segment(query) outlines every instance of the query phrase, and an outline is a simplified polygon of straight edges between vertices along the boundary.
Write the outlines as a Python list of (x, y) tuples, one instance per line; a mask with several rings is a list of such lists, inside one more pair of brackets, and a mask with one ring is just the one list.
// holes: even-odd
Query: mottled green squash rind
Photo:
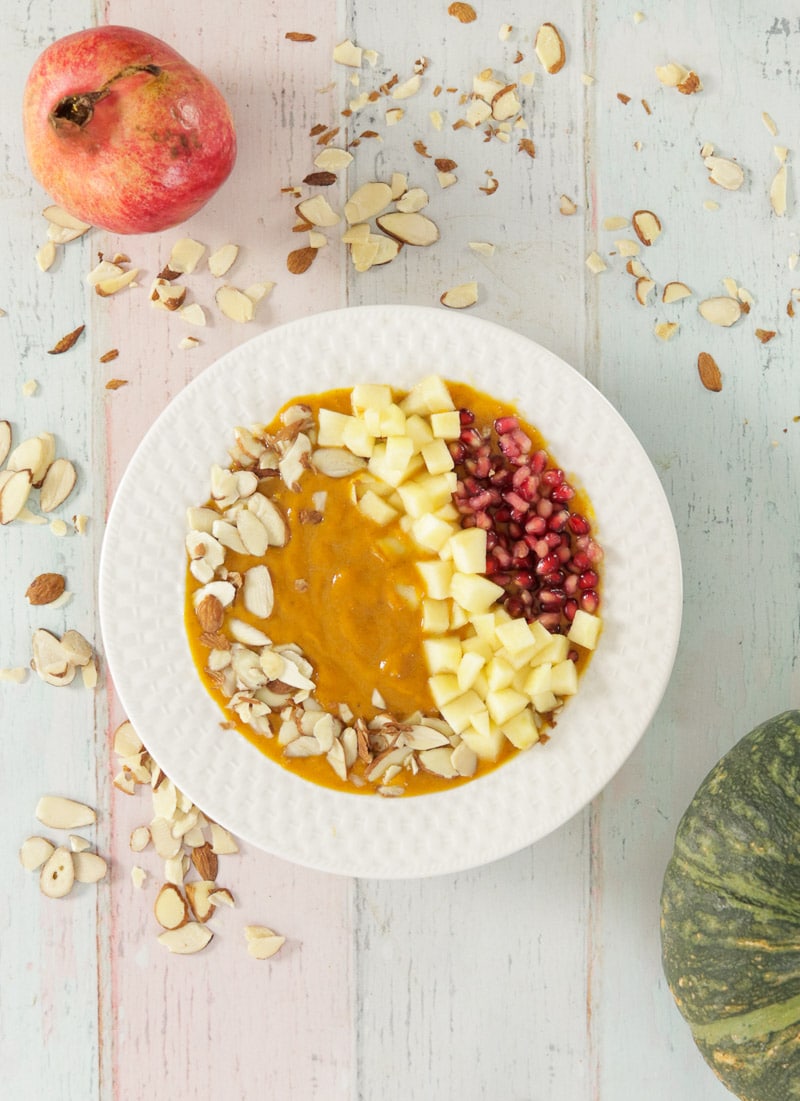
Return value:
[(748, 1101), (800, 1101), (800, 710), (775, 716), (742, 739), (712, 770), (701, 785), (678, 826), (673, 854), (665, 874), (661, 904), (662, 958), (668, 984), (702, 1054), (729, 1089)]

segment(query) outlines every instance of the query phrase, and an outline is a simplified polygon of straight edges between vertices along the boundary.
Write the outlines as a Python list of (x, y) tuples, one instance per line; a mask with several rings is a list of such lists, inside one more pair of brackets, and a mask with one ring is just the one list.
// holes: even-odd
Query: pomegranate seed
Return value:
[(565, 594), (563, 590), (555, 589), (542, 589), (539, 594), (539, 603), (543, 610), (551, 611), (555, 608), (559, 608), (565, 603)]
[(536, 506), (537, 514), (547, 519), (552, 515), (554, 508), (552, 501), (546, 498), (543, 498), (538, 501)]
[(543, 580), (551, 587), (556, 588), (562, 585), (565, 581), (565, 575), (563, 571), (559, 570), (556, 570), (544, 576)]
[(564, 581), (564, 586), (566, 593), (570, 596), (574, 596), (578, 590), (578, 575), (574, 574), (566, 574)]
[(547, 529), (547, 522), (545, 518), (537, 515), (528, 520), (525, 525), (525, 529), (526, 533), (532, 536), (540, 536), (544, 534)]
[(549, 460), (549, 456), (545, 450), (540, 449), (533, 453), (530, 462), (531, 467), (535, 474), (542, 474), (546, 468)]
[(509, 597), (505, 602), (505, 608), (509, 615), (514, 618), (519, 618), (525, 613), (525, 605), (519, 597)]
[(552, 468), (544, 471), (542, 475), (542, 484), (552, 489), (564, 482), (564, 472), (557, 468)]
[(550, 553), (540, 559), (536, 566), (536, 572), (538, 576), (543, 576), (558, 568), (558, 557), (554, 554)]
[(567, 482), (562, 482), (554, 487), (551, 494), (551, 499), (560, 502), (566, 502), (576, 495), (574, 490)]
[(455, 464), (462, 463), (466, 457), (467, 453), (466, 445), (460, 440), (449, 441), (448, 448)]
[(572, 557), (572, 565), (576, 572), (582, 572), (588, 568), (591, 564), (588, 555), (582, 551), (576, 551)]
[(499, 444), (500, 450), (505, 457), (509, 459), (513, 459), (519, 457), (522, 453), (521, 449), (514, 435), (508, 435), (499, 437)]
[(595, 613), (599, 605), (600, 601), (599, 594), (594, 590), (589, 589), (582, 592), (580, 598), (581, 608), (589, 614)]
[(523, 514), (527, 512), (529, 508), (529, 501), (525, 499), (518, 493), (511, 491), (505, 495), (505, 499), (508, 505), (518, 513)]
[(548, 530), (560, 532), (564, 531), (568, 521), (569, 513), (565, 510), (561, 510), (552, 514), (548, 522)]
[(484, 511), (480, 511), (475, 514), (475, 526), (483, 530), (487, 531), (487, 535), (492, 531), (493, 525), (492, 519), (488, 512)]
[(579, 589), (585, 590), (594, 589), (598, 583), (598, 576), (596, 572), (592, 570), (587, 570), (580, 574), (578, 580)]
[(504, 435), (513, 431), (519, 428), (519, 422), (517, 417), (510, 415), (498, 418), (494, 422), (494, 428), (498, 435)]
[(459, 412), (460, 423), (462, 427), (468, 426), (473, 424), (475, 419), (475, 413), (467, 409), (461, 409)]
[(568, 524), (569, 528), (574, 534), (579, 535), (588, 534), (590, 527), (588, 520), (580, 514), (573, 513), (569, 515)]
[(479, 432), (473, 427), (466, 427), (461, 431), (460, 439), (470, 450), (475, 450), (482, 444), (482, 438)]
[(528, 571), (517, 571), (512, 577), (512, 582), (521, 589), (529, 590), (533, 588), (535, 581), (534, 575)]
[(558, 633), (561, 619), (560, 612), (546, 612), (537, 616), (537, 620), (543, 627), (552, 633)]
[[(573, 622), (575, 614), (578, 609), (578, 601), (574, 597), (570, 597), (565, 602), (562, 609), (565, 617), (569, 622)], [(570, 653), (575, 653), (575, 651), (571, 651)]]

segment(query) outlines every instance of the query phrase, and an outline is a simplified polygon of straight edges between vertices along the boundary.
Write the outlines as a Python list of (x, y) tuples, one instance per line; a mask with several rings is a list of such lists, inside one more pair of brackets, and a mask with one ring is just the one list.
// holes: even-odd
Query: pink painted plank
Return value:
[[(182, 8), (140, 0), (114, 0), (105, 7), (106, 21), (137, 26), (166, 40), (212, 77), (229, 99), (237, 125), (241, 153), (233, 176), (209, 205), (181, 229), (146, 237), (108, 238), (97, 246), (109, 254), (124, 250), (142, 270), (137, 288), (96, 304), (94, 321), (96, 354), (115, 346), (121, 355), (101, 370), (98, 390), (109, 376), (129, 379), (128, 386), (105, 395), (109, 500), (140, 438), (174, 394), (224, 352), (273, 325), (344, 303), (343, 278), (332, 248), (301, 280), (286, 272), (285, 255), (306, 240), (292, 233), (292, 199), (279, 191), (310, 171), (311, 142), (307, 131), (330, 111), (326, 95), (315, 90), (330, 83), (334, 9), (323, 12), (310, 0), (280, 7), (249, 4), (204, 5), (202, 20)], [(128, 846), (130, 830), (153, 817), (148, 793), (127, 798), (113, 791), (110, 848), (115, 859), (106, 926), (101, 930), (102, 1024), (104, 1095), (122, 1098), (155, 1096), (255, 1098), (268, 1095), (332, 1101), (353, 1096), (353, 1015), (350, 958), (351, 882), (305, 870), (249, 848), (220, 860), (220, 879), (236, 896), (237, 908), (215, 914), (216, 940), (198, 957), (169, 956), (159, 944), (151, 905), (161, 881), (161, 862), (152, 852), (133, 857)], [(218, 315), (213, 304), (215, 282), (207, 271), (186, 278), (192, 298), (206, 306), (211, 324), (200, 330), (149, 306), (146, 289), (167, 259), (173, 241), (186, 233), (213, 248), (231, 240), (242, 247), (229, 281), (243, 287), (260, 279), (277, 282), (272, 297), (259, 305), (256, 322), (239, 326)], [(246, 923), (265, 923), (288, 937), (282, 952), (270, 962), (256, 962), (247, 955), (243, 927)], [(313, 30), (319, 41), (299, 46), (283, 38), (291, 30)], [(150, 873), (142, 891), (132, 887), (129, 870), (137, 862)], [(179, 340), (190, 333), (203, 342), (192, 352), (178, 349)], [(112, 701), (110, 729), (123, 717)]]

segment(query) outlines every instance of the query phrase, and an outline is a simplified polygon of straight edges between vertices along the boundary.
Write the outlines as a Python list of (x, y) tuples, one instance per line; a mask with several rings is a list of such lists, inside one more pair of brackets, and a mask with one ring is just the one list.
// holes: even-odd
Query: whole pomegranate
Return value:
[(24, 91), (23, 113), (26, 150), (33, 175), (57, 203), (78, 219), (123, 235), (157, 231), (182, 223), (202, 207), (228, 177), (236, 158), (236, 134), (227, 102), (209, 79), (163, 41), (139, 30), (121, 26), (102, 26), (71, 34), (50, 45), (35, 62)]

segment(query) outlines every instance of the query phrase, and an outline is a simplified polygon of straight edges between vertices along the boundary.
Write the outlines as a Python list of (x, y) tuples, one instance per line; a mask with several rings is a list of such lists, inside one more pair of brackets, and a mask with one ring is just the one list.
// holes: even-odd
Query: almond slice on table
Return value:
[(86, 325), (81, 324), (58, 340), (54, 347), (47, 352), (52, 355), (62, 354), (73, 347), (84, 330)]
[(744, 171), (738, 163), (732, 160), (714, 155), (710, 155), (704, 158), (704, 165), (709, 171), (709, 180), (727, 190), (734, 191), (739, 189), (743, 185), (745, 176)]
[(267, 959), (276, 954), (284, 944), (286, 938), (278, 935), (267, 927), (255, 925), (249, 925), (244, 928), (248, 953), (254, 958), (262, 960)]
[(38, 266), (42, 272), (48, 271), (55, 261), (57, 255), (56, 244), (51, 238), (36, 251), (35, 258)]
[(31, 482), (34, 487), (39, 486), (52, 460), (54, 449), (53, 436), (42, 434), (24, 440), (13, 449), (8, 457), (7, 470), (16, 471), (28, 470), (31, 475)]
[(364, 50), (349, 39), (345, 39), (334, 47), (332, 55), (334, 61), (340, 64), (355, 68), (360, 68), (362, 63), (363, 54)]
[(635, 296), (637, 300), (641, 305), (646, 306), (649, 295), (655, 289), (655, 281), (647, 277), (640, 277), (636, 280), (635, 287)]
[(211, 822), (209, 826), (211, 834), (211, 844), (213, 852), (219, 855), (229, 855), (238, 853), (239, 849), (235, 840), (228, 830), (218, 824)]
[(743, 312), (742, 304), (735, 298), (728, 296), (716, 296), (702, 301), (698, 308), (701, 315), (704, 319), (714, 324), (724, 327), (729, 327), (739, 320)]
[(87, 666), (91, 660), (93, 652), (91, 644), (77, 630), (71, 629), (64, 633), (60, 641), (61, 648), (70, 663), (79, 667)]
[(40, 888), (47, 897), (56, 899), (64, 897), (71, 891), (75, 881), (73, 854), (66, 847), (58, 846), (52, 853), (41, 869), (40, 878)]
[(48, 839), (38, 836), (31, 836), (24, 841), (19, 853), (20, 862), (25, 869), (29, 871), (37, 870), (48, 861), (56, 848)]
[(770, 204), (775, 214), (780, 217), (786, 214), (787, 206), (787, 169), (786, 165), (781, 165), (773, 179), (770, 186), (769, 195)]
[(158, 922), (164, 929), (169, 930), (179, 929), (189, 921), (189, 915), (187, 903), (180, 891), (174, 884), (165, 884), (161, 888), (154, 902), (154, 914)]
[(34, 632), (32, 643), (32, 668), (47, 683), (54, 686), (65, 686), (71, 683), (76, 673), (76, 667), (70, 660), (59, 639), (47, 630), (40, 628)]
[(271, 281), (264, 281), (251, 284), (245, 288), (244, 292), (256, 305), (274, 289), (275, 283)]
[(415, 187), (404, 191), (402, 195), (396, 200), (396, 210), (405, 213), (415, 213), (427, 206), (429, 202), (429, 197), (427, 192), (423, 188)]
[(649, 210), (638, 210), (634, 212), (631, 220), (635, 232), (640, 241), (646, 246), (651, 246), (657, 238), (662, 233), (662, 226), (658, 216)]
[(173, 312), (178, 310), (184, 303), (187, 292), (186, 288), (180, 285), (172, 283), (162, 277), (157, 277), (151, 287), (150, 300), (155, 307), (169, 310)]
[(42, 512), (47, 513), (52, 511), (64, 502), (71, 492), (75, 485), (77, 476), (73, 464), (67, 459), (60, 458), (53, 461), (48, 468), (41, 486), (39, 504)]
[(253, 299), (235, 287), (228, 285), (224, 285), (218, 289), (215, 295), (215, 300), (219, 309), (228, 319), (242, 323), (252, 321), (255, 315), (255, 304)]
[(238, 256), (239, 246), (231, 243), (227, 243), (216, 250), (209, 257), (208, 262), (208, 266), (213, 276), (220, 277), (225, 274), (232, 266)]
[(350, 226), (355, 223), (364, 222), (381, 213), (387, 208), (392, 200), (392, 190), (389, 184), (376, 181), (372, 181), (361, 186), (354, 191), (345, 204), (344, 212), (346, 220)]
[(177, 240), (172, 247), (167, 265), (168, 270), (177, 274), (191, 274), (196, 268), (206, 250), (203, 244), (189, 237), (185, 237)]
[(94, 883), (104, 878), (107, 872), (107, 863), (104, 858), (95, 852), (78, 850), (72, 852), (72, 857), (75, 880), (81, 883)]
[(51, 236), (51, 227), (54, 233), (51, 239), (62, 244), (66, 243), (84, 234), (92, 227), (74, 217), (59, 205), (51, 204), (41, 212), (49, 224), (47, 236)]
[(202, 880), (215, 881), (217, 877), (218, 869), (218, 854), (213, 850), (210, 842), (206, 842), (202, 845), (194, 848), (191, 855), (192, 862), (199, 875)]
[(314, 226), (325, 228), (333, 227), (339, 223), (341, 219), (338, 213), (334, 211), (327, 199), (324, 195), (315, 195), (298, 203), (295, 208), (297, 214), (307, 222)]
[(570, 197), (565, 194), (561, 194), (559, 201), (559, 209), (561, 214), (567, 216), (576, 214), (577, 209), (577, 204)]
[(215, 906), (210, 900), (211, 893), (217, 889), (214, 880), (201, 880), (186, 882), (185, 889), (187, 898), (192, 911), (198, 922), (205, 923), (212, 916), (215, 910)]
[(212, 932), (206, 926), (199, 923), (190, 921), (176, 929), (166, 930), (157, 937), (158, 942), (168, 949), (171, 953), (180, 954), (193, 954), (205, 948), (211, 940), (213, 936)]
[(309, 246), (307, 246), (290, 252), (287, 257), (286, 266), (290, 273), (295, 274), (302, 274), (309, 269), (316, 258), (318, 250)]
[(61, 796), (47, 795), (41, 797), (37, 804), (35, 815), (40, 822), (51, 829), (71, 830), (84, 826), (94, 824), (96, 820), (96, 812), (88, 806), (80, 802)]
[(136, 267), (128, 270), (124, 271), (120, 274), (101, 279), (94, 284), (95, 292), (102, 297), (108, 297), (116, 293), (132, 283), (140, 271)]
[(417, 246), (430, 246), (439, 239), (439, 231), (435, 223), (422, 214), (397, 211), (378, 217), (377, 224), (388, 235), (406, 244)]
[(665, 285), (662, 294), (662, 301), (667, 304), (674, 302), (692, 295), (692, 291), (686, 284), (679, 281), (671, 281)]
[(332, 146), (327, 146), (318, 154), (314, 160), (314, 165), (321, 170), (332, 171), (336, 171), (347, 167), (353, 160), (353, 155), (346, 150)]
[(190, 305), (182, 307), (179, 311), (179, 316), (188, 323), (199, 326), (206, 326), (206, 316), (203, 307), (198, 303), (191, 303)]
[(477, 303), (478, 299), (478, 283), (473, 281), (458, 285), (453, 287), (444, 292), (440, 297), (441, 304), (449, 308), (453, 308), (458, 309), (467, 308)]
[(26, 504), (29, 496), (32, 483), (30, 470), (10, 471), (0, 486), (0, 525), (8, 524), (20, 515)]
[(563, 68), (566, 58), (564, 43), (558, 30), (551, 22), (541, 24), (536, 34), (534, 45), (535, 51), (540, 62), (549, 74), (555, 74)]

